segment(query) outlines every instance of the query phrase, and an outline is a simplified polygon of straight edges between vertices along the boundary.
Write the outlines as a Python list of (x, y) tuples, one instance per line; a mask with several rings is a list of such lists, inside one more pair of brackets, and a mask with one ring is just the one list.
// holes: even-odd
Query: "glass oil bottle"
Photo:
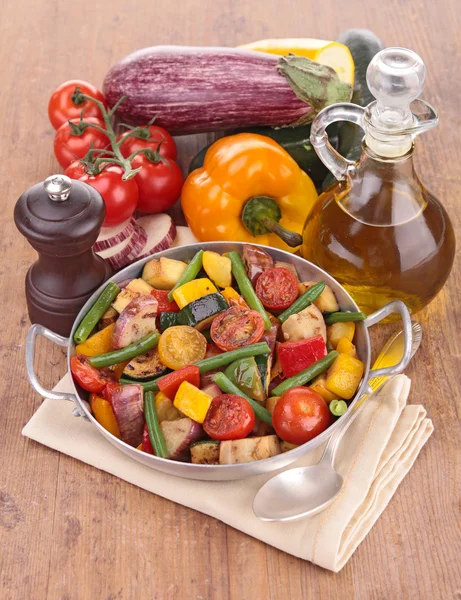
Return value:
[[(367, 83), (376, 101), (364, 108), (348, 103), (332, 105), (320, 112), (312, 124), (311, 141), (318, 155), (339, 181), (323, 192), (307, 219), (303, 235), (302, 255), (330, 273), (349, 291), (363, 312), (370, 313), (394, 299), (403, 300), (412, 313), (420, 310), (432, 300), (443, 286), (451, 270), (455, 253), (455, 238), (450, 220), (443, 206), (423, 185), (415, 172), (413, 163), (414, 139), (418, 134), (436, 125), (438, 120), (435, 111), (425, 102), (417, 98), (423, 89), (426, 72), (424, 63), (414, 52), (401, 48), (388, 48), (378, 53), (370, 63), (367, 73)], [(331, 147), (325, 130), (330, 123), (344, 120), (350, 121), (364, 128), (363, 154), (357, 164), (347, 161)]]

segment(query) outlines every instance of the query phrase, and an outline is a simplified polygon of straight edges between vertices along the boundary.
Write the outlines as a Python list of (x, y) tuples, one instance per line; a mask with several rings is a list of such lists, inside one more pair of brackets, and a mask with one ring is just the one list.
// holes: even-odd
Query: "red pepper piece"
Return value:
[(305, 369), (327, 355), (327, 350), (325, 342), (321, 334), (310, 338), (294, 342), (285, 342), (280, 344), (278, 348), (278, 355), (285, 377), (291, 377)]
[(189, 365), (171, 373), (163, 377), (158, 382), (159, 389), (170, 399), (174, 399), (176, 393), (181, 384), (186, 381), (195, 386), (200, 387), (200, 367), (193, 365)]
[(168, 298), (169, 290), (160, 290), (154, 289), (151, 291), (151, 295), (156, 298), (158, 302), (158, 306), (157, 313), (159, 314), (165, 312), (179, 312), (180, 308), (175, 301), (169, 301)]
[(155, 453), (151, 443), (148, 431), (147, 424), (144, 427), (141, 449), (142, 451), (152, 455), (156, 454)]

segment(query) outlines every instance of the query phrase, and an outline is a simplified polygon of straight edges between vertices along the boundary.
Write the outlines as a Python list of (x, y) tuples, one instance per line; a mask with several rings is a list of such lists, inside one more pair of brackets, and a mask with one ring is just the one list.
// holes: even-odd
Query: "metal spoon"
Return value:
[[(343, 425), (337, 428), (329, 440), (320, 461), (315, 465), (290, 469), (278, 474), (266, 482), (256, 494), (253, 504), (253, 511), (258, 518), (264, 521), (292, 521), (314, 515), (323, 510), (332, 502), (341, 490), (343, 483), (343, 477), (334, 470), (334, 459), (339, 443), (349, 426), (357, 416), (364, 404), (364, 395), (360, 402), (356, 403), (351, 410), (345, 413)], [(411, 354), (412, 358), (420, 346), (422, 336), (422, 328), (418, 322), (412, 322), (413, 337)], [(400, 334), (396, 334), (389, 340), (380, 356), (386, 355)], [(370, 382), (372, 388), (377, 389), (382, 383), (385, 378), (376, 382)]]

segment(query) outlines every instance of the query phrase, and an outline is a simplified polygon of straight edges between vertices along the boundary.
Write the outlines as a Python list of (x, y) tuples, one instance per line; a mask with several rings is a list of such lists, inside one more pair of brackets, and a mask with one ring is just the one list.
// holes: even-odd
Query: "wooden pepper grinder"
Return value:
[(89, 297), (110, 275), (110, 268), (107, 263), (93, 252), (92, 247), (98, 236), (105, 217), (105, 206), (101, 194), (91, 186), (63, 175), (52, 175), (43, 182), (30, 187), (17, 201), (14, 213), (15, 225), (39, 254), (38, 260), (30, 268), (26, 277), (26, 294), (29, 316), (32, 323), (38, 323), (61, 335), (68, 336), (78, 312)]

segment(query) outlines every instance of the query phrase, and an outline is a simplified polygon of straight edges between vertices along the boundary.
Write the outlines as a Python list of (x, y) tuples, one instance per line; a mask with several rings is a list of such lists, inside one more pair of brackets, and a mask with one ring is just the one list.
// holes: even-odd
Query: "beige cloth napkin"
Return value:
[[(399, 484), (412, 466), (422, 447), (434, 429), (422, 405), (406, 405), (411, 382), (404, 374), (393, 378), (376, 393), (367, 399), (361, 413), (348, 429), (338, 449), (335, 466), (345, 479), (344, 487), (332, 505), (316, 516), (293, 523), (272, 523), (259, 521), (252, 512), (252, 504), (255, 493), (271, 475), (264, 474), (240, 481), (220, 482), (206, 482), (181, 479), (155, 471), (131, 459), (111, 445), (88, 421), (72, 416), (73, 403), (45, 400), (22, 431), (23, 435), (121, 478), (144, 489), (214, 517), (231, 526), (286, 552), (336, 572), (343, 567), (385, 508)], [(321, 447), (297, 462), (296, 467), (316, 463), (322, 452)], [(61, 391), (72, 391), (69, 377), (65, 376), (55, 389)]]

